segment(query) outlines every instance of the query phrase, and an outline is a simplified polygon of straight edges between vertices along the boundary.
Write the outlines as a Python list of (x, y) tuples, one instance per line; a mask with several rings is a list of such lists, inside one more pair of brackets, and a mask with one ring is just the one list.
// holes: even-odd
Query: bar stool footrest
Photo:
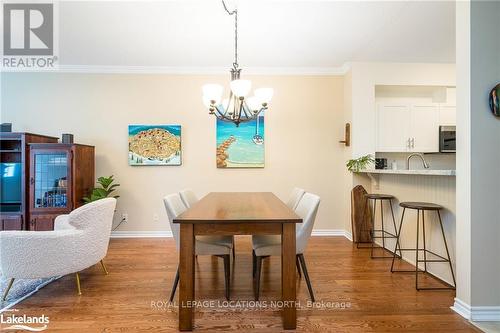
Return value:
[[(379, 230), (372, 230), (371, 232), (373, 240), (374, 239), (389, 238), (397, 238), (397, 236), (392, 233), (385, 230), (377, 229)], [(381, 235), (375, 236), (375, 232), (379, 232), (383, 234)]]
[(405, 251), (424, 251), (437, 257), (442, 260), (433, 259), (421, 260), (420, 259), (417, 261), (422, 262), (426, 262), (424, 261), (431, 262), (448, 262), (450, 261), (446, 258), (429, 250), (425, 249), (406, 248), (399, 248), (396, 250)]

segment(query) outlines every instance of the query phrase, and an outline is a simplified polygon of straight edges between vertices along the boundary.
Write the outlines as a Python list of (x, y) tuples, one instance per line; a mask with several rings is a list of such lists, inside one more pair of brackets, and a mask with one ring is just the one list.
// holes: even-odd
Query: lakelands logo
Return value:
[(6, 310), (9, 312), (15, 312), (11, 314), (0, 314), (0, 324), (1, 330), (25, 330), (35, 332), (45, 331), (48, 327), (49, 321), (49, 317), (44, 315), (38, 316), (17, 315), (14, 313), (19, 311), (15, 309), (13, 310)]
[(56, 40), (55, 35), (56, 30), (54, 10), (54, 3), (17, 3), (3, 3), (3, 55), (2, 64), (3, 68), (20, 69), (40, 68), (47, 69), (54, 68), (58, 59), (55, 53)]

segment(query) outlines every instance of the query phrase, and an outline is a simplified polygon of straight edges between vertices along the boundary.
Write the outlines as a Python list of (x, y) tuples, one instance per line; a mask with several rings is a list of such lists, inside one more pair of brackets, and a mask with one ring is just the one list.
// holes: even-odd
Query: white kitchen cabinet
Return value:
[(432, 105), (412, 105), (410, 111), (411, 115), (410, 126), (410, 151), (417, 152), (439, 152), (439, 106), (430, 104)]
[(440, 115), (438, 105), (433, 103), (425, 104), (402, 103), (390, 102), (378, 103), (377, 109), (376, 140), (376, 148), (377, 152), (439, 152), (439, 127)]
[(401, 152), (408, 151), (409, 147), (410, 125), (410, 109), (409, 105), (401, 104), (381, 103), (378, 105), (377, 116), (376, 133), (377, 137), (376, 141), (377, 151), (382, 152)]

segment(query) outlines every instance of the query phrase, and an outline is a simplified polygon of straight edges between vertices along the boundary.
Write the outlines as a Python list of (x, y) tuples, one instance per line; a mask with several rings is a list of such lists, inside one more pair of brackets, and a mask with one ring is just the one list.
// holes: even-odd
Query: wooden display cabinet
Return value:
[(0, 164), (1, 168), (0, 173), (0, 230), (26, 230), (29, 228), (28, 217), (29, 213), (28, 211), (29, 193), (27, 184), (29, 183), (29, 161), (30, 157), (29, 148), (29, 143), (57, 143), (59, 138), (29, 133), (5, 132), (0, 132)]
[(53, 230), (55, 218), (59, 215), (68, 213), (84, 204), (83, 197), (88, 196), (94, 185), (94, 147), (80, 144), (30, 144), (30, 166), (29, 189), (29, 230), (41, 231), (46, 230)]

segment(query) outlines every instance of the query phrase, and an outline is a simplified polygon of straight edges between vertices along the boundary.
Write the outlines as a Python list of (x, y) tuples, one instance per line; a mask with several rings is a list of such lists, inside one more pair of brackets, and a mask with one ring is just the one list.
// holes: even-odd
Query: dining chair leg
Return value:
[(297, 254), (296, 259), (296, 265), (299, 277), (301, 277), (301, 271), (299, 259)]
[(256, 267), (256, 257), (255, 252), (256, 251), (252, 250), (252, 276), (255, 277)]
[(225, 296), (228, 301), (230, 298), (230, 255), (225, 255), (223, 256), (224, 264), (225, 286)]
[(303, 273), (306, 280), (307, 285), (312, 302), (315, 302), (315, 299), (309, 276), (308, 273), (307, 267), (305, 261), (304, 255), (303, 254), (299, 254), (297, 255), (300, 261), (302, 268)]
[(11, 278), (7, 287), (3, 295), (2, 300), (3, 301), (5, 301), (10, 290), (12, 286), (15, 279), (16, 278)]
[(259, 300), (260, 282), (261, 270), (262, 262), (262, 258), (264, 258), (260, 256), (256, 256), (256, 270), (254, 280), (254, 286), (255, 300), (257, 301)]
[(235, 242), (234, 237), (233, 235), (232, 244), (232, 252), (233, 262), (235, 258)]
[(178, 284), (179, 280), (179, 268), (178, 266), (176, 273), (176, 274), (172, 288), (169, 301), (172, 302), (174, 298)]

